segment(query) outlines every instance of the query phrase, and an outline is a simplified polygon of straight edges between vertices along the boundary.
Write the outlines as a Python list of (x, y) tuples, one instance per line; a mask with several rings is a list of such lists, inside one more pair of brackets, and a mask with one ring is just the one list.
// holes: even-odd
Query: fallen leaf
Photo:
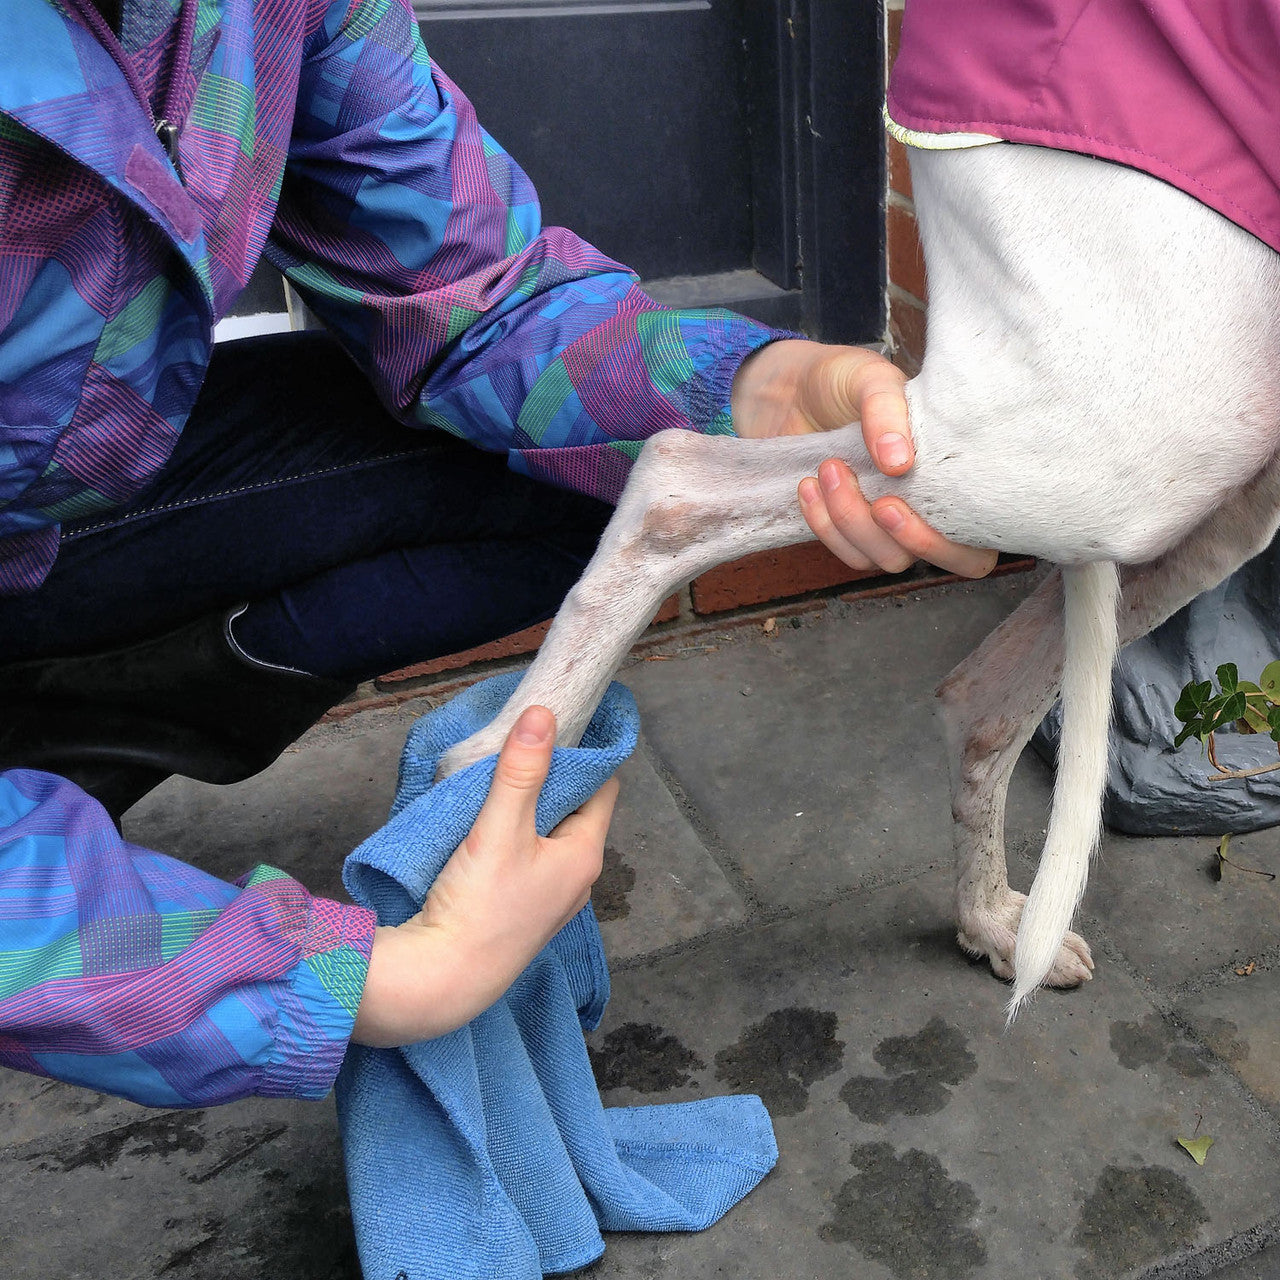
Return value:
[(1235, 969), (1236, 976), (1251, 976), (1256, 967), (1256, 961), (1252, 959), (1243, 967)]
[(1177, 1142), (1191, 1157), (1198, 1165), (1203, 1166), (1209, 1149), (1214, 1143), (1214, 1138), (1206, 1136), (1190, 1139), (1179, 1137)]
[(775, 617), (768, 617), (762, 625), (762, 629), (765, 634), (771, 634), (777, 629), (777, 621)]

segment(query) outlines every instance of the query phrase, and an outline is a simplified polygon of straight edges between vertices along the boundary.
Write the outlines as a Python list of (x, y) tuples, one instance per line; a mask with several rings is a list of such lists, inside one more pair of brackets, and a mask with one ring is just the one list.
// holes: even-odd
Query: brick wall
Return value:
[[(886, 137), (887, 151), (886, 237), (887, 268), (888, 342), (895, 362), (909, 374), (917, 373), (923, 358), (927, 293), (923, 256), (919, 244), (906, 148), (894, 139)], [(898, 51), (902, 22), (903, 0), (888, 0), (886, 7), (886, 76)]]
[[(899, 578), (853, 571), (815, 543), (746, 557), (711, 570), (665, 602), (642, 644), (660, 645), (701, 632), (760, 622), (775, 614), (786, 614), (821, 606), (822, 596), (836, 595), (845, 600), (868, 596), (914, 592), (955, 578), (922, 564)], [(887, 297), (887, 330), (884, 338), (894, 361), (910, 374), (918, 371), (923, 356), (927, 291), (923, 260), (918, 241), (906, 149), (887, 138), (885, 225)], [(545, 623), (488, 645), (391, 673), (364, 687), (340, 713), (415, 696), (427, 690), (443, 693), (502, 663), (536, 649), (548, 627)], [(897, 51), (901, 28), (903, 0), (886, 0), (886, 73)], [(1031, 567), (1034, 561), (1009, 559), (996, 572), (1015, 572)]]

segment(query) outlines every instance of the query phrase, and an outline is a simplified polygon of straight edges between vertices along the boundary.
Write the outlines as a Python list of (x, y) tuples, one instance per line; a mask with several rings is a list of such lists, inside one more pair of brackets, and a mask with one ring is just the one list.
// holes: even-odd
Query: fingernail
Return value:
[(829, 462), (822, 465), (819, 470), (819, 478), (822, 488), (828, 492), (833, 492), (839, 488), (841, 484), (840, 468), (834, 463)]
[(906, 440), (902, 435), (891, 433), (880, 437), (877, 447), (878, 454), (882, 465), (889, 467), (898, 467), (907, 464), (910, 459), (910, 450)]
[(542, 745), (550, 735), (553, 719), (546, 709), (539, 707), (529, 707), (521, 715), (515, 724), (515, 739), (523, 745)]
[(806, 504), (813, 504), (819, 499), (818, 483), (812, 478), (806, 478), (799, 483), (799, 499)]
[(900, 509), (892, 505), (888, 505), (873, 512), (874, 516), (881, 527), (892, 533), (900, 529), (905, 522), (905, 518)]

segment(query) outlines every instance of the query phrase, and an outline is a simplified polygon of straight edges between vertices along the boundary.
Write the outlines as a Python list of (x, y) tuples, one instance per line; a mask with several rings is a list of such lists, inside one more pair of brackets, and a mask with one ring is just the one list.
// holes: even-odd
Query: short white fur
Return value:
[[(1248, 234), (1170, 186), (1130, 169), (1069, 153), (1001, 144), (966, 151), (912, 152), (912, 175), (931, 292), (926, 360), (906, 390), (918, 460), (906, 477), (887, 479), (872, 466), (856, 426), (825, 435), (757, 442), (666, 431), (647, 442), (594, 558), (562, 607), (535, 661), (495, 723), (448, 754), (443, 773), (495, 752), (521, 710), (538, 702), (556, 713), (561, 741), (576, 743), (610, 678), (662, 599), (684, 582), (727, 558), (808, 539), (795, 496), (798, 481), (831, 455), (847, 459), (868, 498), (897, 492), (938, 529), (957, 540), (1041, 557), (1063, 567), (942, 684), (940, 692), (950, 748), (956, 837), (958, 941), (1014, 983), (1010, 1014), (1042, 982), (1069, 987), (1092, 976), (1090, 949), (1069, 928), (1097, 841), (1109, 714), (1109, 675), (1117, 646), (1143, 633), (1268, 544), (1280, 518), (1280, 257)], [(1003, 848), (1004, 797), (1013, 763), (1060, 686), (1065, 700), (1059, 771), (1045, 850), (1028, 900), (1009, 888)]]

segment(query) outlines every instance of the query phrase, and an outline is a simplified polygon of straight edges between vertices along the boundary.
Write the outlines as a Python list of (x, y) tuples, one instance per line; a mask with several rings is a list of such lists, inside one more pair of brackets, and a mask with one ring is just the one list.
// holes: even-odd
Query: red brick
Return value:
[[(493, 642), (458, 653), (421, 663), (378, 677), (374, 683), (378, 689), (390, 689), (401, 683), (459, 669), (477, 663), (518, 656), (537, 650), (551, 625), (548, 620)], [(672, 621), (680, 615), (679, 595), (672, 595), (663, 603), (653, 621), (659, 623)]]
[(680, 594), (673, 594), (667, 598), (659, 609), (653, 620), (653, 624), (659, 624), (674, 621), (680, 616)]
[(818, 543), (758, 553), (722, 565), (704, 574), (692, 583), (692, 599), (695, 613), (704, 615), (790, 597), (814, 590), (847, 584), (878, 573), (852, 570)]
[(516, 656), (536, 650), (550, 626), (550, 622), (543, 622), (493, 642), (464, 651), (414, 665), (379, 677), (374, 683), (380, 689), (393, 687), (400, 683), (457, 669), (475, 663)]
[(917, 373), (923, 360), (925, 346), (926, 312), (922, 306), (905, 296), (892, 293), (890, 299), (890, 337), (894, 362), (911, 376)]
[(918, 230), (914, 213), (896, 204), (890, 204), (886, 211), (888, 263), (888, 278), (890, 283), (911, 294), (922, 302), (927, 301), (927, 289), (924, 260), (919, 241)]
[(900, 47), (900, 42), (903, 19), (902, 9), (890, 9), (886, 16), (887, 21), (886, 30), (887, 43), (886, 54), (887, 67), (891, 69)]
[(913, 194), (913, 190), (907, 151), (904, 145), (893, 137), (886, 135), (889, 184), (892, 190), (909, 199)]

